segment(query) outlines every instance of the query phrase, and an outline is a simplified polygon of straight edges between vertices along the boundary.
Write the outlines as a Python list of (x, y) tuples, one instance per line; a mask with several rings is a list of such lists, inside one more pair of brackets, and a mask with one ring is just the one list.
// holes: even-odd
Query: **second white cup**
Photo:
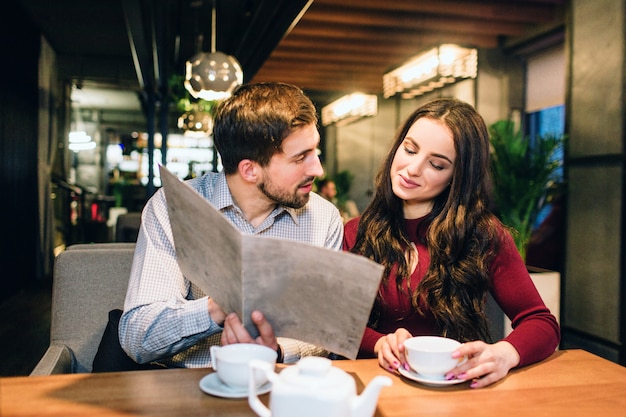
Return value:
[(410, 367), (419, 374), (429, 379), (441, 380), (445, 378), (445, 374), (464, 361), (467, 358), (453, 358), (452, 353), (462, 344), (453, 339), (435, 336), (417, 336), (407, 339), (404, 343), (407, 361)]
[[(277, 358), (277, 352), (265, 346), (254, 344), (233, 344), (224, 346), (211, 346), (210, 350), (211, 358), (211, 366), (217, 373), (218, 377), (222, 383), (232, 388), (242, 390), (247, 390), (248, 386), (249, 370), (249, 364), (251, 360), (255, 359), (270, 363), (271, 365), (275, 366)], [(257, 386), (261, 386), (267, 382), (267, 378), (262, 377), (258, 379)]]

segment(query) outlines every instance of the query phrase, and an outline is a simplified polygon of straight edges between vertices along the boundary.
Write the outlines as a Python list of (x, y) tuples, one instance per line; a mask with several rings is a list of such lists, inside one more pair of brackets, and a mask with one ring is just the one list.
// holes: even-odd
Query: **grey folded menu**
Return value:
[(307, 342), (351, 359), (356, 359), (361, 339), (382, 277), (383, 267), (367, 258), (347, 252), (336, 251), (291, 240), (243, 234), (192, 188), (162, 166), (160, 169), (179, 266), (186, 277), (214, 299), (226, 313), (236, 312), (254, 338), (259, 333), (249, 317), (253, 310), (262, 311), (272, 325), (277, 336), (291, 338)]

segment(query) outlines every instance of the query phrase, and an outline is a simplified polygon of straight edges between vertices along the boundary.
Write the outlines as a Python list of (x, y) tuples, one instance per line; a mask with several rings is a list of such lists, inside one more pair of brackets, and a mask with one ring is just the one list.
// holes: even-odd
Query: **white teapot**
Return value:
[[(262, 361), (254, 360), (250, 362), (250, 372), (248, 397), (249, 405), (256, 414), (261, 417), (372, 417), (375, 411), (378, 398), (382, 387), (392, 385), (392, 380), (386, 376), (377, 376), (370, 382), (361, 395), (357, 396), (355, 379), (343, 370), (332, 366), (331, 360), (321, 357), (305, 357), (295, 365), (283, 369), (280, 374), (275, 373), (272, 365)], [(259, 399), (257, 393), (257, 376), (259, 372), (273, 383), (270, 395), (270, 410)]]

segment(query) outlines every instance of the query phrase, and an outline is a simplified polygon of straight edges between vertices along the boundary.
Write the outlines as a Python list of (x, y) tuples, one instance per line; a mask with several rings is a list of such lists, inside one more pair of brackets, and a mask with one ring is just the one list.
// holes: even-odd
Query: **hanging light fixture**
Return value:
[(477, 50), (473, 48), (466, 48), (452, 44), (444, 44), (437, 47), (432, 48), (414, 57), (401, 66), (383, 75), (383, 87), (385, 99), (401, 92), (403, 98), (412, 98), (456, 82), (462, 79), (477, 77)]
[(213, 118), (210, 112), (194, 109), (192, 111), (186, 112), (179, 117), (177, 123), (178, 127), (184, 130), (186, 136), (206, 136), (212, 134), (213, 122)]
[(232, 92), (235, 88), (243, 83), (243, 72), (239, 63), (236, 58), (216, 50), (216, 8), (215, 4), (216, 0), (213, 0), (212, 9), (212, 24), (211, 53), (199, 52), (189, 59), (186, 63), (186, 70), (184, 83), (185, 87), (194, 98), (198, 98), (210, 101), (222, 100), (230, 96)]

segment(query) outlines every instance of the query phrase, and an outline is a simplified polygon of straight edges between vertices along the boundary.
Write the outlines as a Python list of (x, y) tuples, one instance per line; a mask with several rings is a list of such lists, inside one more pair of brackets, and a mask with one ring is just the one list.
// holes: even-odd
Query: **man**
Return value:
[(337, 203), (336, 195), (337, 195), (336, 185), (333, 180), (327, 179), (323, 179), (318, 182), (318, 193), (323, 197), (329, 201), (336, 205)]
[(338, 208), (343, 219), (344, 223), (353, 218), (358, 216), (359, 212), (358, 208), (353, 200), (345, 200), (340, 202), (337, 197), (337, 192), (336, 183), (331, 179), (325, 178), (317, 181), (317, 186), (318, 194), (335, 205)]
[[(221, 173), (210, 173), (187, 182), (210, 202), (243, 233), (296, 240), (340, 251), (343, 235), (341, 216), (332, 204), (311, 192), (315, 177), (323, 175), (323, 169), (316, 152), (320, 139), (317, 127), (317, 115), (313, 104), (298, 87), (280, 83), (262, 83), (242, 86), (217, 107), (213, 131), (215, 146), (221, 157), (223, 168)], [(328, 354), (323, 349), (300, 341), (275, 337), (272, 327), (258, 310), (252, 313), (252, 319), (259, 329), (260, 336), (253, 340), (235, 314), (228, 315), (206, 294), (184, 277), (178, 265), (163, 190), (159, 190), (148, 202), (144, 209), (125, 305), (119, 328), (120, 343), (127, 354), (139, 363), (153, 362), (176, 367), (204, 367), (210, 364), (209, 345), (215, 344), (246, 343), (258, 343), (276, 349), (283, 362), (295, 362), (302, 356)]]

